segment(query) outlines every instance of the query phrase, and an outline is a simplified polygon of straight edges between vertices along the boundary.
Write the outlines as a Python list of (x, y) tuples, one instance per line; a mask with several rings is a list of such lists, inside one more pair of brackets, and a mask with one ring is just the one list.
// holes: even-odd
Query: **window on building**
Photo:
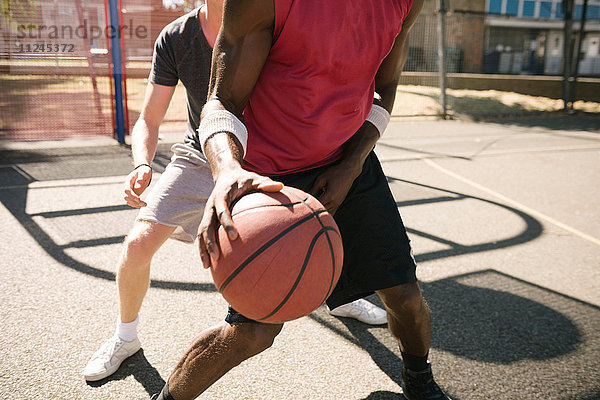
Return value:
[(519, 7), (519, 0), (507, 0), (506, 10), (506, 14), (514, 16), (518, 15)]
[(502, 0), (490, 0), (489, 3), (489, 13), (497, 14), (501, 14), (502, 10)]
[(555, 17), (559, 19), (564, 19), (563, 4), (563, 2), (558, 2), (556, 5), (556, 10)]
[[(488, 14), (501, 14), (511, 16), (517, 16), (525, 18), (564, 19), (564, 12), (563, 8), (564, 0), (493, 0), (488, 0), (487, 5)], [(587, 20), (600, 20), (600, 0), (590, 0), (588, 4)], [(581, 20), (583, 12), (583, 0), (575, 0), (574, 13), (573, 17), (577, 20)]]
[(539, 14), (540, 18), (551, 18), (552, 12), (552, 2), (548, 1), (543, 1), (541, 2), (540, 3), (540, 9)]
[(523, 17), (534, 17), (535, 15), (535, 8), (536, 2), (534, 1), (524, 1), (523, 8)]

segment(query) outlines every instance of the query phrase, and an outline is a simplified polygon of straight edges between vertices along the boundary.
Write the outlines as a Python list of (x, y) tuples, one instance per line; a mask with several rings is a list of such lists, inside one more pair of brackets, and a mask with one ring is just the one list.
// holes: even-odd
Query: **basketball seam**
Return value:
[[(322, 302), (325, 302), (330, 295), (333, 290), (333, 285), (336, 269), (336, 264), (335, 253), (333, 249), (333, 245), (329, 236), (329, 233), (327, 233), (326, 236), (330, 250), (331, 255), (332, 259), (332, 273), (330, 281), (329, 288), (324, 299), (323, 298)], [(330, 231), (334, 231), (339, 236), (341, 241), (341, 235), (339, 235), (338, 231), (332, 228), (331, 227)]]
[(244, 209), (232, 214), (232, 216), (236, 216), (245, 213), (245, 212), (263, 208), (274, 207), (292, 207), (296, 205), (301, 204), (301, 202), (295, 202), (297, 203), (280, 204), (262, 205), (257, 205), (250, 208)]
[[(329, 234), (326, 235), (332, 258), (332, 273), (330, 282), (330, 286), (326, 295), (323, 302), (330, 296), (333, 289), (333, 282), (335, 275), (335, 255)], [(306, 202), (306, 199), (303, 199), (293, 193), (289, 193), (289, 195), (296, 198), (306, 206), (313, 214), (320, 225), (324, 228), (325, 226), (319, 217), (317, 212)], [(342, 238), (337, 231), (339, 237)], [(332, 230), (336, 231), (333, 228)], [(321, 211), (319, 214), (323, 212)]]
[(218, 290), (218, 291), (222, 293), (232, 280), (252, 261), (266, 249), (290, 232), (307, 221), (311, 220), (314, 216), (312, 214), (303, 218), (292, 225), (291, 225), (282, 231), (265, 243), (253, 253), (236, 268), (226, 279)]
[[(317, 212), (311, 207), (310, 207), (306, 201), (306, 197), (305, 199), (303, 199), (295, 194), (293, 193), (288, 193), (289, 195), (294, 197), (296, 198), (310, 210), (314, 214)], [(321, 226), (325, 226), (322, 224), (321, 222)]]
[[(336, 230), (331, 227), (323, 227), (313, 238), (306, 254), (302, 267), (299, 272), (295, 282), (290, 289), (287, 294), (277, 307), (270, 313), (264, 317), (257, 319), (257, 321), (261, 321), (271, 317), (279, 311), (287, 302), (294, 292), (303, 276), (311, 256), (314, 248), (319, 237), (323, 234), (330, 230)], [(330, 283), (331, 288), (332, 283)]]

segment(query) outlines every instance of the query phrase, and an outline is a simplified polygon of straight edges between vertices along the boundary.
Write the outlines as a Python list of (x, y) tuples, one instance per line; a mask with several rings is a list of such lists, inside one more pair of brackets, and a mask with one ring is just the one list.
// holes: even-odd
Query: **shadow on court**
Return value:
[[(449, 278), (429, 283), (420, 283), (433, 315), (432, 338), (432, 351), (439, 351), (472, 360), (479, 364), (492, 364), (509, 373), (514, 373), (512, 365), (528, 361), (541, 361), (556, 362), (575, 352), (582, 346), (595, 346), (599, 340), (590, 338), (600, 327), (600, 308), (493, 270), (488, 270)], [(387, 326), (372, 327), (348, 318), (333, 318), (324, 310), (320, 309), (308, 316), (368, 352), (378, 367), (394, 382), (401, 385), (401, 359), (397, 342), (387, 333)], [(375, 392), (365, 399), (381, 400), (399, 397), (400, 393), (384, 392)], [(378, 297), (373, 295), (367, 300), (384, 307)], [(453, 399), (460, 399), (457, 395), (448, 390)], [(493, 398), (491, 393), (481, 398)]]
[(85, 382), (92, 387), (99, 387), (109, 382), (123, 380), (131, 375), (143, 386), (147, 393), (151, 394), (160, 392), (166, 383), (158, 372), (149, 362), (145, 357), (143, 349), (140, 350), (124, 361), (116, 372), (112, 375), (99, 381), (93, 382)]
[[(39, 180), (35, 178), (39, 166), (32, 166), (22, 162), (19, 167), (5, 168), (0, 170), (0, 175), (7, 184), (0, 192), (0, 201), (50, 256), (65, 266), (93, 277), (115, 281), (115, 274), (80, 261), (67, 254), (66, 249), (93, 247), (122, 243), (126, 235), (122, 235), (83, 240), (76, 240), (66, 244), (57, 244), (51, 235), (44, 230), (36, 221), (36, 217), (51, 221), (55, 218), (78, 216), (82, 218), (89, 215), (131, 210), (127, 205), (118, 205), (88, 208), (71, 209), (30, 214), (25, 210), (29, 189), (28, 184)], [(540, 223), (534, 218), (525, 213), (507, 205), (485, 199), (401, 179), (389, 177), (390, 183), (399, 182), (436, 191), (441, 196), (431, 198), (397, 202), (399, 208), (429, 203), (438, 203), (458, 201), (469, 199), (480, 201), (506, 210), (518, 216), (525, 224), (525, 229), (517, 235), (492, 242), (473, 245), (462, 245), (452, 240), (407, 227), (409, 234), (422, 236), (450, 247), (449, 249), (415, 255), (417, 262), (427, 261), (465, 254), (481, 252), (518, 245), (534, 239), (543, 232)], [(197, 291), (216, 291), (213, 284), (151, 280), (151, 287), (163, 289)], [(36, 159), (30, 154), (16, 155), (8, 159), (13, 162)], [(69, 183), (61, 183), (62, 190), (69, 190)], [(123, 171), (130, 171), (130, 165), (121, 166)], [(163, 155), (156, 158), (165, 161), (169, 158)], [(50, 174), (46, 169), (41, 175)], [(122, 148), (117, 148), (118, 153), (122, 153)], [(54, 162), (58, 164), (54, 168), (60, 168), (60, 163)], [(7, 154), (0, 154), (7, 158)], [(159, 164), (164, 170), (164, 165)]]
[[(535, 385), (553, 385), (560, 394), (565, 374), (581, 370), (581, 358), (596, 360), (600, 346), (600, 309), (595, 306), (493, 269), (485, 269), (421, 284), (433, 316), (432, 352), (436, 355), (434, 369), (438, 382), (447, 388), (462, 387), (462, 391), (447, 390), (454, 400), (472, 398), (518, 398), (519, 388), (500, 388), (498, 377), (523, 374), (522, 384), (535, 392)], [(131, 169), (129, 150), (119, 145), (100, 148), (86, 148), (16, 151), (0, 150), (0, 158), (4, 164), (0, 170), (0, 202), (50, 257), (66, 267), (83, 274), (109, 281), (115, 281), (114, 273), (80, 260), (69, 254), (70, 249), (92, 249), (106, 245), (117, 245), (123, 241), (125, 233), (59, 242), (47, 228), (62, 218), (76, 218), (83, 225), (89, 217), (103, 217), (131, 209), (124, 205), (106, 205), (94, 207), (71, 208), (65, 203), (58, 211), (28, 212), (27, 205), (32, 183), (58, 180), (56, 188), (68, 192), (79, 185), (78, 178), (126, 175)], [(465, 245), (434, 231), (407, 226), (410, 235), (424, 238), (437, 245), (436, 249), (416, 254), (415, 259), (421, 263), (464, 255), (478, 254), (516, 247), (539, 239), (544, 232), (543, 224), (531, 215), (508, 205), (459, 191), (422, 183), (416, 180), (401, 179), (388, 174), (390, 185), (399, 184), (431, 195), (412, 198), (399, 198), (397, 204), (402, 208), (425, 205), (449, 205), (467, 201), (497, 211), (514, 225), (506, 236)], [(350, 319), (332, 317), (321, 307), (309, 316), (340, 338), (367, 352), (378, 368), (392, 381), (400, 385), (401, 363), (398, 345), (384, 326), (371, 327)], [(163, 378), (141, 350), (123, 364), (116, 374), (104, 380), (88, 385), (98, 387), (133, 376), (149, 395), (158, 392), (164, 384)], [(206, 283), (169, 281), (152, 279), (150, 287), (185, 292), (215, 293), (214, 285)], [(599, 398), (600, 389), (592, 376), (582, 375), (578, 385), (558, 399), (587, 399)], [(161, 172), (170, 160), (169, 145), (161, 145), (154, 167)], [(385, 389), (371, 393), (361, 400), (398, 399), (402, 395)], [(469, 365), (468, 372), (455, 370), (455, 359)], [(543, 362), (547, 371), (532, 370), (532, 362)], [(437, 157), (451, 156), (422, 150), (422, 154)], [(473, 382), (488, 382), (490, 387), (474, 387)], [(368, 299), (381, 306), (379, 299), (374, 295)], [(529, 121), (534, 125), (545, 123)]]

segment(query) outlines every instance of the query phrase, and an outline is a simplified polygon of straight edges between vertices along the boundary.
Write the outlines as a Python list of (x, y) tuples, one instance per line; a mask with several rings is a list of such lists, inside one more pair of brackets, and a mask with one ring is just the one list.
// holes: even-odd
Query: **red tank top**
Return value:
[(264, 175), (277, 175), (306, 170), (331, 163), (341, 157), (341, 147), (364, 123), (372, 105), (374, 93), (374, 78), (381, 63), (391, 49), (414, 0), (275, 0), (275, 22), (272, 48), (244, 113), (248, 134), (247, 153), (244, 162), (245, 168)]

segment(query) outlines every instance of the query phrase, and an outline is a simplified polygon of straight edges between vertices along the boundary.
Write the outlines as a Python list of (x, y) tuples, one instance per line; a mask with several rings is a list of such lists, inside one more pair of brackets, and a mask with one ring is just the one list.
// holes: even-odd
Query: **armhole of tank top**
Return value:
[(275, 11), (274, 25), (273, 38), (272, 45), (274, 45), (278, 39), (282, 31), (289, 14), (294, 1), (295, 0), (274, 0), (274, 13)]
[(407, 2), (407, 4), (404, 12), (403, 21), (407, 18), (410, 11), (411, 10), (414, 3), (414, 0), (406, 0)]

